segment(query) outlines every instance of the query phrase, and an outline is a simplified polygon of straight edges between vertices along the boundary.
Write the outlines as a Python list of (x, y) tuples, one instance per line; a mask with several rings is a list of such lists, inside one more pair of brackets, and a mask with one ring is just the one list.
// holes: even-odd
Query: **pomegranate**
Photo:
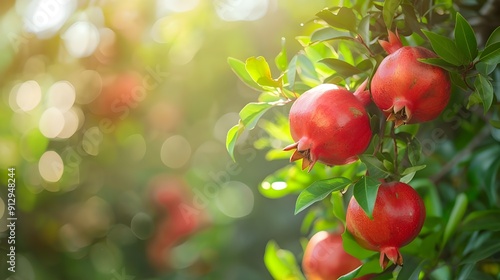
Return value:
[(385, 269), (389, 260), (399, 265), (403, 265), (403, 258), (398, 249), (410, 242), (419, 234), (425, 219), (425, 207), (423, 202), (419, 195), (410, 185), (399, 182), (391, 182), (389, 183), (382, 183), (379, 188), (373, 211), (373, 219), (369, 218), (353, 196), (351, 199), (347, 209), (346, 220), (347, 229), (355, 238), (361, 246), (367, 249), (380, 252), (380, 265)]
[(193, 205), (193, 197), (188, 186), (181, 178), (161, 175), (153, 179), (151, 183), (150, 194), (150, 199), (158, 214), (158, 219), (155, 226), (155, 233), (149, 241), (147, 252), (150, 261), (158, 270), (162, 270), (170, 268), (171, 249), (178, 245), (209, 224), (209, 220), (208, 216)]
[(384, 113), (388, 120), (395, 122), (396, 126), (404, 124), (419, 123), (432, 120), (439, 116), (449, 101), (451, 86), (448, 72), (441, 68), (420, 62), (419, 59), (431, 58), (438, 57), (431, 51), (422, 47), (403, 46), (397, 34), (389, 31), (389, 41), (379, 41), (380, 45), (384, 48), (389, 55), (383, 59), (372, 78), (370, 91), (374, 102)]
[(296, 142), (284, 148), (285, 152), (296, 148), (289, 161), (303, 159), (302, 169), (306, 168), (310, 171), (317, 161), (330, 165), (342, 165), (357, 161), (357, 155), (365, 151), (370, 141), (372, 134), (368, 115), (364, 107), (366, 100), (364, 93), (365, 82), (353, 94), (346, 89), (332, 84), (323, 84), (306, 91), (295, 101), (290, 110), (289, 117), (291, 136)]
[[(306, 247), (302, 263), (303, 270), (306, 275), (308, 280), (324, 280), (337, 279), (362, 265), (362, 261), (347, 253), (343, 248), (341, 235), (337, 233), (329, 233), (325, 231), (320, 231), (313, 235)], [(366, 280), (370, 278), (370, 276), (364, 276), (356, 279), (360, 280), (364, 279)]]

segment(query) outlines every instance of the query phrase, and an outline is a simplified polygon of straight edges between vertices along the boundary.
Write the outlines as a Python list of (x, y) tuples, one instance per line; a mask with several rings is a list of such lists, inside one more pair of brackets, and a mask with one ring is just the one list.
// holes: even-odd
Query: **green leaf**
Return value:
[(500, 120), (492, 120), (494, 119), (490, 120), (490, 124), (494, 127), (500, 129)]
[(288, 61), (286, 47), (286, 39), (283, 37), (281, 40), (281, 45), (282, 47), (280, 53), (276, 56), (275, 61), (275, 63), (278, 69), (283, 72), (287, 70), (288, 66)]
[(258, 121), (266, 111), (278, 103), (252, 102), (243, 107), (239, 114), (242, 122), (246, 129), (250, 130), (254, 128), (256, 125)]
[(460, 193), (455, 199), (455, 203), (447, 222), (444, 232), (443, 236), (443, 240), (441, 244), (442, 249), (449, 239), (455, 232), (457, 228), (459, 223), (461, 222), (467, 208), (468, 201), (467, 197), (464, 193)]
[(347, 187), (352, 183), (349, 179), (342, 177), (333, 178), (317, 181), (312, 184), (301, 192), (298, 197), (296, 202), (295, 209), (295, 214), (299, 213), (314, 203), (322, 200), (326, 198), (331, 192), (341, 190)]
[(349, 254), (361, 260), (366, 259), (377, 254), (377, 252), (369, 250), (366, 249), (360, 246), (359, 244), (350, 233), (350, 232), (346, 230), (342, 235), (343, 245), (345, 251)]
[(485, 114), (488, 111), (492, 104), (494, 96), (493, 87), (491, 83), (488, 79), (488, 78), (480, 74), (481, 75), (478, 75), (474, 83), (475, 88), (475, 92), (477, 92), (481, 98), (483, 105), (484, 110)]
[(440, 67), (450, 72), (457, 71), (458, 67), (448, 62), (441, 58), (423, 58), (417, 60), (419, 61), (428, 64)]
[(475, 249), (474, 252), (464, 259), (462, 260), (461, 264), (465, 264), (476, 263), (487, 258), (496, 253), (500, 252), (500, 243), (489, 242), (480, 247)]
[(402, 173), (402, 175), (408, 175), (408, 174), (416, 172), (421, 170), (425, 168), (427, 166), (425, 165), (422, 165), (418, 166), (414, 166), (406, 168)]
[(303, 53), (299, 53), (297, 56), (297, 71), (299, 75), (304, 82), (308, 83), (312, 86), (317, 86), (320, 82), (317, 72), (313, 62), (305, 55)]
[(368, 173), (371, 177), (378, 178), (385, 178), (392, 173), (386, 170), (381, 161), (379, 160), (375, 157), (371, 155), (365, 154), (361, 154), (363, 155), (359, 155), (360, 160), (366, 165), (368, 172)]
[(239, 123), (231, 128), (228, 132), (226, 138), (226, 149), (228, 152), (233, 161), (235, 161), (234, 153), (234, 149), (238, 139), (243, 132), (244, 130), (244, 126), (240, 121)]
[(281, 249), (279, 247), (275, 241), (269, 241), (266, 246), (264, 258), (264, 262), (268, 270), (274, 279), (279, 280), (303, 280), (305, 279), (301, 272), (294, 255), (289, 251)]
[(488, 210), (476, 211), (471, 213), (464, 219), (463, 223), (460, 228), (461, 231), (478, 231), (482, 230), (493, 231), (500, 231), (500, 219), (498, 218), (500, 215), (500, 210), (497, 209), (493, 210)]
[(423, 30), (424, 34), (426, 35), (430, 42), (434, 51), (436, 52), (436, 54), (449, 63), (456, 66), (460, 66), (466, 64), (465, 58), (462, 52), (458, 48), (455, 42), (449, 38), (429, 31)]
[(245, 63), (237, 59), (230, 57), (227, 59), (228, 63), (233, 71), (245, 84), (254, 89), (259, 90), (259, 91), (264, 89), (255, 82), (247, 71), (245, 67)]
[(388, 1), (384, 1), (383, 10), (383, 18), (387, 29), (391, 29), (392, 25), (392, 22), (394, 18), (394, 15), (401, 2), (401, 0), (386, 0)]
[(358, 33), (361, 38), (366, 45), (369, 46), (370, 44), (370, 32), (369, 34), (370, 28), (370, 21), (371, 17), (368, 15), (364, 17), (363, 17), (359, 24), (358, 29)]
[(495, 65), (499, 63), (500, 63), (500, 42), (498, 42), (490, 45), (485, 48), (480, 55), (479, 58), (480, 61), (488, 64)]
[(338, 280), (353, 280), (357, 276), (360, 271), (362, 267), (363, 266), (360, 266), (350, 272), (338, 278)]
[(492, 32), (487, 40), (487, 41), (485, 45), (486, 47), (490, 46), (490, 45), (495, 43), (500, 42), (500, 26), (499, 26)]
[(474, 31), (470, 25), (467, 21), (461, 14), (457, 13), (456, 18), (456, 23), (454, 33), (456, 44), (465, 55), (467, 59), (467, 63), (469, 63), (475, 59), (478, 53), (476, 37), (475, 36)]
[(353, 194), (356, 200), (360, 206), (365, 212), (370, 219), (373, 218), (373, 211), (375, 203), (377, 197), (378, 189), (381, 183), (377, 180), (371, 177), (363, 176), (360, 180), (355, 183), (354, 187)]
[(346, 218), (346, 214), (344, 206), (343, 196), (341, 192), (332, 192), (331, 195), (331, 199), (330, 199), (332, 206), (332, 211), (335, 216), (345, 224)]
[(332, 27), (350, 31), (356, 32), (356, 16), (351, 8), (341, 7), (336, 14), (328, 9), (324, 9), (317, 13), (316, 16), (323, 20)]
[(418, 139), (415, 137), (409, 142), (407, 146), (408, 158), (411, 164), (413, 165), (417, 165), (420, 161), (422, 153), (422, 148), (420, 143)]
[(288, 69), (286, 73), (288, 82), (288, 88), (292, 90), (294, 89), (297, 71), (297, 65), (298, 55), (294, 55), (296, 56), (293, 56), (288, 66)]
[(311, 42), (318, 42), (331, 40), (338, 39), (352, 39), (349, 32), (345, 31), (338, 30), (331, 27), (323, 27), (325, 28), (320, 28), (315, 30), (311, 35)]
[(324, 64), (326, 65), (335, 71), (341, 76), (346, 78), (363, 72), (363, 71), (352, 65), (344, 61), (338, 59), (330, 58), (326, 58), (319, 61), (319, 62)]
[(261, 56), (257, 57), (251, 57), (246, 60), (245, 64), (245, 68), (248, 73), (253, 80), (260, 86), (279, 87), (280, 83), (272, 78), (270, 69), (268, 64), (264, 57)]
[(405, 255), (403, 256), (404, 260), (404, 265), (401, 270), (397, 277), (397, 280), (418, 280), (423, 267), (428, 261), (429, 260), (422, 260), (411, 255)]

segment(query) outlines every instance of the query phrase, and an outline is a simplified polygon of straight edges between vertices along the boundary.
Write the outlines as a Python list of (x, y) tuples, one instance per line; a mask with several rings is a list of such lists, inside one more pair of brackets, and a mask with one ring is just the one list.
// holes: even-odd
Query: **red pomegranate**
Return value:
[(156, 269), (161, 270), (170, 269), (171, 249), (180, 244), (209, 224), (209, 218), (206, 213), (195, 207), (193, 203), (193, 196), (188, 185), (180, 178), (173, 176), (165, 175), (161, 175), (154, 178), (150, 184), (150, 199), (157, 212), (158, 219), (155, 226), (155, 232), (153, 237), (149, 241), (147, 252), (149, 260)]
[(389, 41), (378, 41), (389, 55), (383, 59), (372, 78), (370, 91), (374, 102), (384, 113), (390, 121), (395, 121), (396, 126), (404, 124), (419, 123), (432, 120), (439, 116), (449, 101), (451, 86), (448, 72), (441, 68), (420, 62), (419, 59), (438, 57), (431, 51), (422, 47), (403, 46), (397, 34), (389, 31)]
[(341, 165), (350, 163), (357, 160), (357, 155), (365, 151), (370, 141), (372, 134), (368, 115), (364, 107), (365, 98), (363, 94), (365, 82), (353, 94), (344, 88), (331, 84), (323, 84), (306, 91), (295, 101), (290, 110), (289, 117), (291, 135), (295, 143), (284, 148), (285, 152), (296, 148), (289, 161), (303, 159), (302, 169), (306, 168), (310, 171), (317, 161), (330, 165)]
[(385, 269), (389, 260), (399, 265), (403, 265), (403, 259), (398, 249), (409, 243), (417, 237), (423, 225), (425, 218), (425, 207), (423, 202), (419, 195), (410, 185), (399, 182), (382, 183), (379, 188), (373, 212), (373, 219), (369, 218), (353, 196), (347, 208), (346, 221), (347, 230), (353, 235), (360, 245), (367, 249), (380, 252), (380, 265)]
[[(306, 247), (302, 263), (303, 270), (306, 275), (308, 280), (324, 280), (337, 279), (341, 276), (346, 274), (363, 264), (360, 260), (349, 254), (343, 248), (341, 235), (336, 233), (331, 233), (324, 231), (320, 231), (313, 235)], [(369, 276), (364, 276), (356, 279), (360, 280), (364, 279), (366, 280), (370, 278)]]

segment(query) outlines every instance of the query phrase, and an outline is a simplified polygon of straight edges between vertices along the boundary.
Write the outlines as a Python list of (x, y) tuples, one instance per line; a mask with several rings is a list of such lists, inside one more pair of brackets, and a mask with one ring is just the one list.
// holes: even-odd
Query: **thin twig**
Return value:
[(470, 155), (473, 150), (477, 148), (490, 133), (490, 130), (487, 124), (469, 143), (467, 146), (458, 153), (449, 161), (441, 168), (441, 170), (430, 178), (432, 182), (436, 183), (442, 179), (446, 174), (464, 158)]

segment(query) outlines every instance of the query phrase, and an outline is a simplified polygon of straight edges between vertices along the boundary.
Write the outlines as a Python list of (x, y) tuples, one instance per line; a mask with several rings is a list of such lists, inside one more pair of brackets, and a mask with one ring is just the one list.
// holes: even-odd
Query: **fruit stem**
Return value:
[(391, 129), (391, 136), (393, 140), (394, 150), (394, 160), (393, 158), (394, 164), (393, 162), (394, 168), (394, 172), (397, 177), (399, 177), (398, 157), (398, 153), (397, 142), (395, 132), (396, 123), (394, 122), (392, 122)]

